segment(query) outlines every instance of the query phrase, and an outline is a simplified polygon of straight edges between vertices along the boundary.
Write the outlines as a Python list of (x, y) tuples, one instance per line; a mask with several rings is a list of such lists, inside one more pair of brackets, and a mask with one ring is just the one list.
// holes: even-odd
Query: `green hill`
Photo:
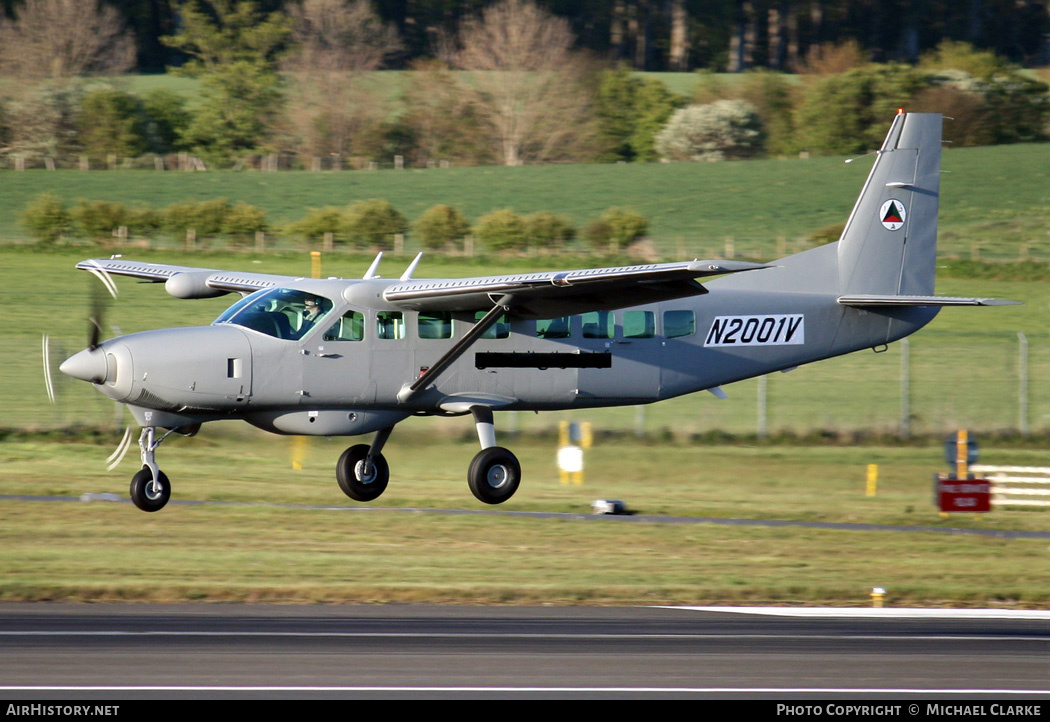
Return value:
[[(649, 219), (652, 243), (662, 256), (725, 257), (729, 237), (734, 255), (768, 258), (806, 246), (811, 233), (830, 225), (844, 222), (865, 179), (870, 158), (843, 165), (842, 157), (717, 163), (595, 164), (324, 172), (286, 171), (273, 173), (223, 171), (190, 173), (149, 171), (0, 171), (0, 243), (28, 240), (17, 216), (31, 199), (49, 190), (70, 204), (79, 199), (144, 203), (159, 209), (176, 202), (224, 197), (264, 208), (272, 225), (299, 220), (309, 207), (343, 206), (360, 199), (385, 198), (412, 221), (433, 204), (446, 203), (457, 207), (473, 220), (497, 208), (511, 208), (522, 213), (544, 210), (567, 215), (580, 228), (612, 206), (633, 207)], [(1014, 260), (1026, 252), (1034, 258), (1050, 258), (1050, 143), (948, 150), (944, 153), (941, 216), (941, 255)], [(154, 244), (172, 243), (172, 239), (156, 238)]]

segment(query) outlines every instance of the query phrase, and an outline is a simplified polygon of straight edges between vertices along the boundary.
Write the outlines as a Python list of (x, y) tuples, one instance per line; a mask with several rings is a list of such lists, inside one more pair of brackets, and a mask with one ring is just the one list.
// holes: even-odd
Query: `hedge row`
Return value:
[[(480, 217), (473, 225), (456, 207), (440, 204), (428, 209), (412, 224), (385, 199), (360, 200), (345, 208), (329, 207), (309, 210), (300, 220), (274, 228), (267, 220), (265, 211), (244, 202), (232, 203), (224, 198), (195, 202), (175, 203), (163, 209), (105, 201), (78, 200), (71, 208), (53, 193), (43, 193), (27, 204), (20, 215), (21, 224), (38, 243), (51, 244), (65, 238), (106, 241), (114, 237), (152, 237), (162, 234), (204, 242), (221, 237), (236, 245), (251, 243), (260, 231), (298, 238), (312, 244), (323, 244), (348, 248), (389, 250), (398, 236), (412, 232), (425, 249), (451, 251), (469, 250), (475, 240), (491, 251), (524, 251), (532, 249), (561, 249), (572, 243), (579, 234), (567, 217), (543, 211), (524, 216), (509, 209), (500, 209)], [(648, 219), (632, 209), (611, 208), (583, 229), (583, 238), (596, 248), (615, 252), (643, 238), (648, 232)]]

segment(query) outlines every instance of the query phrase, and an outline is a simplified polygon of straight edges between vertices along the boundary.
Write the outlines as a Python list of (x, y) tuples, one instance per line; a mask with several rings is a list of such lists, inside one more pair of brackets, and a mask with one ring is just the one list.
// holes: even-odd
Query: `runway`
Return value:
[(824, 610), (667, 608), (189, 605), (0, 604), (0, 699), (13, 700), (274, 699), (478, 699), (501, 698), (534, 699), (865, 699), (1034, 701), (1045, 709), (1050, 702), (1050, 613), (925, 610)]

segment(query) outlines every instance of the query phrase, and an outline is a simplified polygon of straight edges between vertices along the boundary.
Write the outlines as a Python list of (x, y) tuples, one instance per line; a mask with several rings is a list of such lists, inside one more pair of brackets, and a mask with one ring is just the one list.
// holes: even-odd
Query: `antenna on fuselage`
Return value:
[(377, 278), (376, 271), (383, 255), (383, 251), (380, 251), (362, 278), (366, 280)]
[(417, 255), (406, 270), (402, 275), (399, 280), (403, 282), (411, 279), (411, 277), (419, 263), (424, 253), (421, 250)]

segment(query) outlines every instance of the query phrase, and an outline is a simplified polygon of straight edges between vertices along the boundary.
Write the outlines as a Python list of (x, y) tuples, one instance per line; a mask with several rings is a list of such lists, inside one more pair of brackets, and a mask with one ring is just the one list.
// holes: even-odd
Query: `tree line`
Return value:
[[(861, 152), (877, 146), (896, 107), (943, 112), (955, 119), (947, 132), (956, 146), (1044, 140), (1050, 115), (1047, 87), (1003, 56), (959, 41), (943, 41), (911, 63), (873, 62), (872, 53), (856, 40), (812, 46), (793, 74), (756, 69), (729, 77), (700, 70), (691, 96), (676, 95), (661, 81), (632, 73), (631, 64), (613, 64), (581, 50), (570, 19), (529, 0), (472, 3), (473, 13), (452, 12), (456, 24), (432, 33), (436, 57), (416, 58), (393, 91), (387, 74), (374, 72), (407, 55), (404, 32), (366, 0), (305, 0), (283, 3), (243, 0), (193, 0), (177, 5), (179, 24), (159, 41), (183, 60), (170, 71), (197, 79), (195, 98), (160, 89), (139, 95), (108, 79), (132, 66), (135, 42), (118, 12), (107, 4), (74, 0), (21, 0), (16, 19), (0, 22), (0, 69), (10, 81), (0, 88), (0, 154), (17, 160), (77, 157), (88, 167), (141, 156), (192, 155), (210, 166), (228, 167), (280, 157), (293, 168), (358, 167), (399, 160), (402, 165), (699, 160), (779, 155)], [(650, 7), (643, 3), (621, 2), (613, 7)], [(834, 3), (816, 4), (830, 13)], [(773, 8), (756, 2), (739, 6)], [(805, 6), (784, 2), (778, 8)]]
[[(1038, 0), (966, 0), (655, 0), (540, 0), (543, 8), (568, 22), (575, 37), (574, 47), (604, 58), (627, 63), (636, 70), (681, 71), (705, 68), (721, 72), (758, 68), (794, 71), (804, 60), (811, 47), (853, 39), (876, 61), (913, 61), (945, 39), (966, 42), (1024, 65), (1050, 64), (1050, 6)], [(399, 51), (387, 61), (394, 67), (408, 67), (417, 59), (440, 57), (446, 42), (461, 21), (494, 4), (497, 0), (397, 0), (378, 3), (377, 12), (399, 35)], [(102, 5), (113, 9), (135, 43), (134, 67), (143, 72), (158, 72), (185, 61), (185, 55), (162, 40), (177, 32), (187, 0), (102, 0)], [(302, 0), (254, 0), (261, 12), (291, 13), (304, 4)], [(0, 0), (0, 15), (13, 20), (33, 4), (28, 0)], [(86, 8), (96, 0), (69, 0)]]

